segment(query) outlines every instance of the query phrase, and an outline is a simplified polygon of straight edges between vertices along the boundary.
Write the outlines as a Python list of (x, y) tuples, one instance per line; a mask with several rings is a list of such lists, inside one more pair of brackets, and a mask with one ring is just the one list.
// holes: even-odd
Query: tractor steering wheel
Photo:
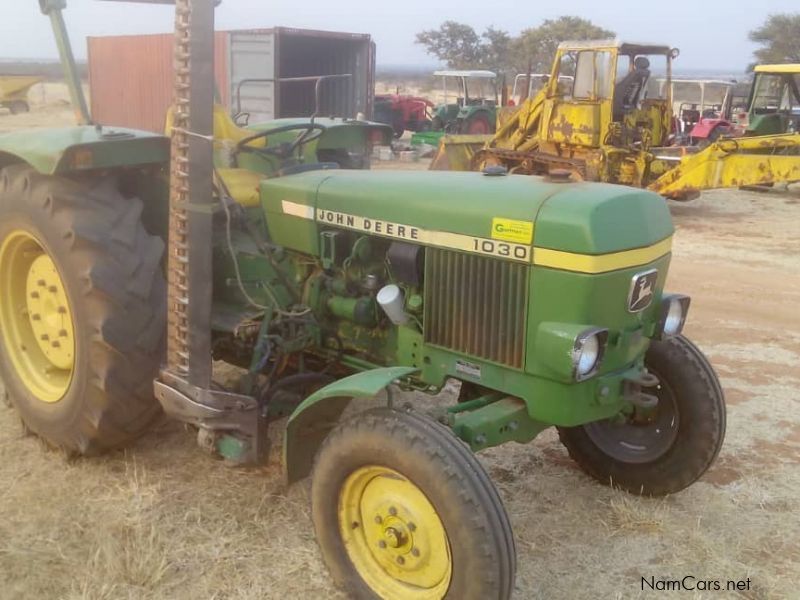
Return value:
[[(279, 159), (286, 159), (292, 156), (298, 147), (318, 139), (326, 129), (324, 125), (313, 123), (296, 123), (257, 132), (243, 139), (237, 143), (235, 154), (242, 152), (252, 153), (267, 157), (275, 157)], [(253, 141), (276, 134), (296, 130), (303, 130), (292, 142), (282, 143), (272, 148), (268, 147), (261, 148), (250, 146)]]

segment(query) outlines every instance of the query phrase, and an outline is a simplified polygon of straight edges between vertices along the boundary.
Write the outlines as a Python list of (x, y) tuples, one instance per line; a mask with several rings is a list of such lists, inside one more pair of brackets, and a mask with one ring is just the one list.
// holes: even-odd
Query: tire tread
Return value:
[[(474, 454), (446, 427), (414, 411), (399, 411), (387, 408), (378, 408), (366, 411), (341, 424), (329, 434), (319, 451), (315, 462), (313, 478), (317, 480), (323, 468), (320, 458), (352, 436), (359, 437), (378, 431), (387, 438), (391, 438), (416, 456), (422, 456), (439, 467), (441, 481), (456, 494), (462, 506), (468, 507), (468, 521), (462, 525), (473, 532), (475, 549), (482, 565), (492, 567), (471, 571), (473, 587), (491, 595), (480, 597), (504, 599), (509, 598), (513, 589), (516, 569), (516, 551), (510, 524), (501, 499), (495, 487)], [(347, 588), (358, 597), (363, 596), (347, 577), (342, 577), (339, 569), (331, 565), (331, 557), (326, 555), (326, 560), (339, 584)]]
[(691, 447), (681, 454), (682, 459), (675, 459), (676, 447), (670, 448), (667, 457), (674, 460), (658, 459), (653, 467), (645, 469), (643, 465), (625, 465), (608, 456), (592, 442), (582, 427), (558, 428), (559, 439), (566, 448), (570, 456), (584, 472), (600, 482), (624, 489), (635, 494), (658, 496), (670, 494), (684, 489), (699, 479), (710, 467), (719, 455), (724, 439), (726, 424), (726, 415), (723, 390), (714, 369), (698, 347), (687, 338), (681, 335), (652, 343), (650, 352), (657, 351), (675, 365), (682, 365), (681, 370), (692, 375), (690, 391), (694, 400), (702, 400), (702, 417), (684, 425), (698, 430), (690, 439)]
[(37, 422), (34, 412), (26, 412), (28, 425), (49, 443), (71, 454), (94, 454), (126, 444), (142, 432), (160, 413), (160, 407), (153, 395), (151, 381), (157, 374), (163, 352), (166, 314), (166, 288), (160, 264), (164, 249), (163, 240), (146, 232), (141, 222), (143, 204), (139, 198), (126, 199), (119, 193), (114, 176), (69, 178), (42, 175), (25, 165), (11, 165), (0, 172), (0, 208), (9, 203), (11, 210), (49, 224), (52, 230), (64, 232), (61, 240), (45, 240), (49, 244), (63, 244), (65, 256), (61, 260), (72, 268), (73, 291), (88, 308), (89, 322), (75, 325), (78, 330), (88, 329), (88, 369), (85, 379), (85, 401), (78, 418), (60, 427)]

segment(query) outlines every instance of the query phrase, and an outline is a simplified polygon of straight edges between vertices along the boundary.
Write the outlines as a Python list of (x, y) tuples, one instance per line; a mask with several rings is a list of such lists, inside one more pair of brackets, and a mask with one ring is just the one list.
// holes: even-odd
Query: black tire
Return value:
[[(140, 199), (122, 197), (112, 176), (93, 180), (43, 176), (26, 166), (16, 165), (0, 171), (0, 246), (16, 231), (34, 236), (45, 254), (51, 258), (60, 276), (71, 312), (74, 335), (74, 362), (71, 377), (60, 401), (43, 402), (22, 379), (10, 356), (6, 338), (0, 335), (0, 371), (12, 402), (27, 427), (51, 445), (72, 454), (94, 454), (129, 442), (144, 431), (161, 410), (153, 395), (152, 382), (157, 375), (164, 347), (166, 311), (166, 289), (161, 264), (165, 243), (159, 238), (148, 234), (141, 223), (142, 203)], [(0, 287), (6, 287), (11, 277), (3, 273), (0, 264)], [(9, 289), (0, 289), (1, 296), (8, 299)]]
[[(349, 477), (361, 469), (375, 465), (393, 470), (423, 493), (441, 521), (449, 544), (452, 570), (449, 581), (441, 592), (444, 597), (459, 600), (508, 599), (513, 588), (516, 566), (516, 553), (510, 523), (498, 492), (473, 453), (444, 426), (418, 414), (382, 408), (364, 412), (339, 425), (327, 438), (317, 456), (312, 477), (312, 515), (321, 552), (335, 581), (355, 598), (375, 598), (381, 596), (363, 578), (351, 560), (339, 529), (340, 495)], [(398, 594), (403, 598), (413, 598), (417, 596)], [(397, 581), (383, 571), (388, 580)], [(362, 523), (365, 530), (370, 521)]]
[(660, 496), (678, 492), (698, 480), (714, 462), (723, 444), (726, 425), (726, 412), (723, 393), (717, 376), (707, 359), (691, 341), (681, 335), (662, 341), (653, 341), (645, 357), (645, 365), (661, 381), (657, 389), (647, 391), (660, 397), (654, 422), (640, 426), (643, 435), (653, 441), (650, 446), (624, 441), (635, 439), (630, 433), (636, 425), (615, 423), (606, 421), (570, 428), (559, 428), (559, 436), (571, 456), (585, 472), (602, 483), (609, 484), (635, 494)]
[(445, 127), (444, 121), (440, 117), (436, 116), (431, 120), (430, 131), (444, 131)]
[(25, 101), (12, 101), (9, 105), (9, 109), (12, 115), (15, 115), (29, 112), (30, 110), (29, 104)]

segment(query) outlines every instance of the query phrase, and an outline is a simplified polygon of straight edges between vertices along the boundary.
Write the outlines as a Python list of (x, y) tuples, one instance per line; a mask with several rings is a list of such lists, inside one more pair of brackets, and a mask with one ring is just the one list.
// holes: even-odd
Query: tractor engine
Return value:
[[(643, 357), (650, 340), (661, 335), (667, 313), (674, 304), (682, 322), (688, 300), (662, 294), (670, 253), (672, 226), (664, 200), (649, 192), (601, 184), (581, 184), (501, 174), (369, 172), (318, 170), (265, 180), (261, 184), (261, 206), (250, 210), (230, 235), (218, 234), (215, 270), (229, 275), (216, 278), (217, 356), (274, 377), (302, 369), (343, 374), (389, 365), (414, 367), (419, 388), (438, 389), (451, 377), (470, 383), (464, 389), (512, 395), (536, 419), (568, 427), (616, 414), (624, 402), (637, 401)], [(540, 397), (571, 396), (563, 405), (536, 402)]]

